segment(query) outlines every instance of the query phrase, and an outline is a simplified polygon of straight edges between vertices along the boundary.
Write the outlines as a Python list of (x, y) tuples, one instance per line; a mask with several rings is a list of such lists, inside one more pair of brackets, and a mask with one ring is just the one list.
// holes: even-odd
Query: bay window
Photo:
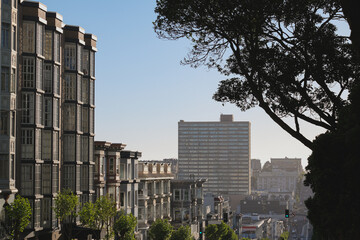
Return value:
[(34, 53), (35, 47), (35, 23), (33, 22), (28, 22), (24, 21), (23, 24), (23, 52)]
[(35, 84), (34, 85), (35, 73), (35, 59), (32, 57), (25, 57), (24, 55), (23, 60), (23, 67), (22, 71), (23, 79), (23, 88), (34, 88)]

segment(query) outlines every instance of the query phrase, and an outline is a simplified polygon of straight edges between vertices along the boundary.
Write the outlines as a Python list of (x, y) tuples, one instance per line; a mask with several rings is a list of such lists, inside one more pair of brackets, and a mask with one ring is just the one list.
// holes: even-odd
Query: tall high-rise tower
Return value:
[(178, 147), (179, 169), (179, 178), (207, 178), (208, 180), (204, 187), (204, 191), (229, 196), (246, 195), (250, 193), (250, 134), (250, 122), (242, 121), (233, 121), (233, 115), (221, 115), (220, 122), (186, 122), (182, 120), (178, 123)]

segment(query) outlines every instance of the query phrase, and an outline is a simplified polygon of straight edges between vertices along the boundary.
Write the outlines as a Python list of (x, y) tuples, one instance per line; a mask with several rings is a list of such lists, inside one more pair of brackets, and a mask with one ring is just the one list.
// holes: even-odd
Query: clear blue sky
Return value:
[[(209, 70), (204, 67), (196, 69), (180, 65), (180, 61), (185, 57), (190, 47), (190, 42), (186, 40), (174, 41), (167, 41), (158, 39), (152, 28), (152, 23), (156, 17), (154, 13), (155, 1), (143, 0), (107, 0), (103, 1), (87, 0), (45, 0), (41, 2), (48, 7), (48, 11), (55, 11), (63, 15), (65, 24), (82, 26), (88, 33), (96, 34), (98, 38), (98, 52), (96, 56), (96, 108), (95, 113), (96, 135), (95, 139), (127, 144), (127, 149), (141, 151), (145, 160), (159, 160), (165, 158), (177, 158), (177, 124), (179, 120), (192, 121), (218, 121), (220, 114), (233, 114), (236, 121), (251, 121), (251, 158), (261, 159), (263, 163), (273, 157), (301, 157), (304, 167), (311, 152), (280, 128), (258, 107), (246, 112), (242, 112), (231, 104), (223, 105), (212, 100), (212, 95), (216, 91), (218, 82), (225, 78), (213, 70)], [(313, 139), (321, 130), (308, 125), (304, 130), (307, 136)]]

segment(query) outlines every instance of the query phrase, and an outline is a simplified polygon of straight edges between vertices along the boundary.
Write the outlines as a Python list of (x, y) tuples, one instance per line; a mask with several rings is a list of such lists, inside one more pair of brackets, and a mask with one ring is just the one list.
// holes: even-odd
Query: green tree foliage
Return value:
[(63, 189), (55, 198), (55, 206), (54, 210), (57, 218), (60, 220), (61, 228), (61, 234), (62, 232), (64, 238), (67, 239), (72, 239), (72, 231), (73, 225), (77, 216), (77, 207), (79, 203), (78, 198), (70, 189)]
[(173, 230), (173, 229), (170, 223), (165, 219), (158, 219), (150, 226), (149, 231), (149, 235), (151, 240), (169, 240), (172, 234)]
[(223, 222), (220, 224), (211, 224), (206, 227), (205, 231), (205, 235), (207, 240), (238, 240), (238, 238), (234, 231), (226, 224)]
[[(359, 65), (354, 56), (348, 36), (339, 36), (333, 23), (344, 19), (338, 1), (305, 0), (262, 0), (258, 1), (246, 0), (157, 0), (157, 5), (155, 11), (158, 15), (154, 24), (155, 30), (159, 37), (169, 39), (188, 38), (193, 44), (193, 48), (183, 63), (194, 66), (205, 65), (218, 68), (220, 72), (230, 77), (220, 82), (218, 90), (214, 96), (216, 101), (233, 103), (244, 111), (257, 105), (261, 107), (276, 123), (306, 146), (312, 149), (314, 144), (301, 133), (302, 123), (309, 123), (327, 130), (336, 130), (340, 111), (349, 103), (346, 97), (346, 91), (351, 89), (352, 84), (359, 79)], [(293, 119), (293, 124), (289, 124), (282, 119), (287, 116)]]
[(283, 232), (280, 237), (279, 240), (288, 240), (289, 236), (289, 232), (285, 231), (287, 232)]
[(79, 213), (81, 223), (85, 226), (91, 228), (95, 230), (94, 232), (97, 238), (100, 239), (100, 234), (103, 229), (106, 228), (106, 238), (109, 239), (113, 236), (113, 231), (112, 226), (114, 217), (116, 214), (116, 203), (106, 196), (100, 196), (95, 203), (88, 202), (84, 204), (82, 208)]
[(188, 226), (181, 226), (181, 227), (172, 233), (170, 240), (192, 240), (191, 231), (190, 227)]
[(137, 219), (131, 213), (128, 215), (127, 215), (123, 212), (122, 211), (119, 215), (119, 216), (115, 222), (114, 227), (115, 236), (119, 239), (126, 240), (135, 240), (134, 232), (137, 224)]
[(30, 219), (32, 214), (32, 210), (29, 202), (27, 198), (24, 198), (19, 195), (16, 195), (14, 202), (9, 205), (5, 206), (7, 226), (9, 235), (10, 235), (10, 239), (20, 239), (20, 233), (22, 233), (27, 225), (30, 223)]
[(305, 202), (308, 209), (308, 217), (314, 228), (314, 239), (320, 240), (345, 239), (353, 239), (353, 236), (360, 236), (359, 221), (360, 204), (359, 201), (360, 193), (356, 189), (360, 189), (360, 173), (359, 175), (360, 164), (360, 83), (357, 83), (350, 95), (351, 105), (344, 109), (340, 117), (338, 130), (319, 135), (314, 142), (315, 146), (312, 154), (309, 159), (305, 183), (310, 186), (315, 194)]

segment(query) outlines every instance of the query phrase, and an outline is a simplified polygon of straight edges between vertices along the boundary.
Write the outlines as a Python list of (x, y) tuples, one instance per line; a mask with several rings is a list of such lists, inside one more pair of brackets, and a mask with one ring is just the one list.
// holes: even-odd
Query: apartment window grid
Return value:
[(83, 191), (89, 191), (89, 166), (87, 165), (82, 165), (81, 168), (81, 183), (80, 190)]
[(15, 51), (17, 51), (17, 37), (16, 26), (12, 26), (12, 49)]
[(53, 43), (53, 32), (50, 30), (46, 30), (45, 33), (45, 42), (44, 55), (46, 60), (52, 60)]
[(9, 112), (7, 111), (0, 111), (0, 135), (7, 135), (10, 133), (8, 132), (9, 126)]
[(35, 23), (33, 22), (28, 22), (24, 21), (22, 26), (23, 28), (23, 40), (22, 38), (23, 44), (23, 52), (34, 53), (35, 47)]
[(51, 224), (51, 213), (52, 215), (51, 206), (51, 199), (49, 198), (45, 198), (41, 200), (41, 209), (42, 213), (41, 214), (41, 227), (48, 228), (50, 228)]
[(53, 103), (52, 102), (52, 98), (48, 97), (44, 97), (44, 126), (47, 127), (52, 127), (52, 107)]
[(53, 137), (52, 141), (53, 145), (53, 154), (52, 159), (55, 161), (59, 160), (59, 132), (55, 131), (53, 133)]
[(60, 62), (60, 57), (61, 53), (60, 55), (61, 49), (61, 37), (59, 33), (55, 32), (54, 33), (54, 59), (56, 62)]
[(51, 164), (43, 164), (42, 167), (42, 194), (50, 194), (52, 193), (51, 188), (51, 182), (52, 184), (51, 177), (52, 168), (51, 170)]
[(38, 58), (36, 62), (37, 62), (36, 71), (36, 87), (37, 89), (41, 89), (42, 91), (43, 87), (43, 60)]
[(33, 159), (34, 157), (34, 130), (32, 129), (22, 129), (21, 132), (21, 137), (22, 135), (21, 142), (21, 158), (24, 159)]
[(37, 23), (37, 38), (36, 42), (37, 46), (37, 53), (42, 56), (43, 56), (44, 46), (44, 39), (45, 35), (44, 34), (45, 30), (45, 26), (43, 24), (39, 23)]
[(41, 204), (40, 199), (36, 199), (35, 201), (34, 199), (34, 226), (35, 228), (39, 228), (40, 227), (41, 213)]
[(83, 49), (83, 51), (82, 58), (83, 56), (82, 65), (82, 71), (84, 74), (86, 76), (90, 74), (89, 71), (89, 67), (90, 55), (89, 57), (90, 53), (89, 50), (85, 49)]
[(15, 93), (16, 91), (16, 69), (12, 68), (11, 69), (12, 72), (11, 73), (10, 88), (10, 92), (12, 93)]
[(22, 118), (22, 123), (33, 124), (34, 122), (34, 94), (32, 93), (23, 93), (22, 96)]
[(51, 160), (52, 146), (51, 148), (52, 142), (52, 131), (48, 130), (43, 130), (42, 133), (42, 159), (45, 160)]
[(82, 162), (88, 162), (89, 160), (89, 138), (86, 136), (81, 136), (81, 142), (82, 146), (81, 150), (82, 150), (81, 158)]
[(59, 108), (59, 99), (55, 98), (53, 98), (53, 117), (54, 127), (59, 128), (59, 116), (60, 118), (59, 111), (60, 111)]
[(63, 172), (64, 177), (63, 180), (64, 188), (68, 188), (75, 192), (75, 166), (73, 165), (64, 165), (63, 168), (64, 169)]
[(94, 187), (93, 185), (94, 173), (94, 167), (93, 165), (89, 165), (89, 178), (88, 176), (89, 182), (89, 190), (92, 191)]
[(42, 179), (41, 169), (42, 169), (40, 164), (35, 164), (35, 194), (40, 194), (38, 195), (42, 194), (42, 182), (41, 177)]
[(42, 108), (43, 103), (43, 95), (40, 94), (36, 94), (36, 123), (40, 125), (43, 125), (43, 111), (42, 113), (43, 107)]
[(9, 92), (9, 85), (10, 81), (8, 80), (10, 80), (9, 69), (8, 67), (1, 67), (1, 80), (0, 91), (3, 92), (7, 92), (5, 93)]
[(8, 179), (9, 175), (9, 155), (7, 154), (0, 154), (0, 179)]
[(35, 61), (34, 57), (27, 57), (23, 56), (23, 72), (22, 70), (23, 78), (23, 88), (34, 88), (35, 69)]
[(58, 164), (54, 164), (52, 167), (52, 192), (54, 193), (58, 192), (59, 188), (59, 166)]
[(66, 43), (65, 45), (64, 54), (65, 66), (65, 70), (76, 70), (76, 44), (74, 43)]
[(52, 93), (52, 89), (53, 77), (52, 79), (53, 73), (52, 68), (52, 64), (46, 63), (44, 65), (44, 88), (43, 90), (47, 93)]
[(75, 162), (75, 135), (64, 135), (63, 138), (63, 147), (64, 161), (67, 162)]
[(34, 169), (34, 165), (30, 164), (22, 164), (21, 167), (21, 189), (20, 189), (22, 197), (23, 196), (29, 196), (33, 195), (33, 191)]
[(10, 49), (10, 24), (6, 23), (2, 23), (1, 26), (1, 47), (4, 49)]
[(60, 77), (59, 66), (55, 65), (53, 68), (54, 74), (54, 82), (53, 86), (54, 88), (53, 93), (59, 95), (60, 95)]
[(64, 96), (65, 100), (76, 100), (76, 75), (74, 74), (65, 74), (64, 85)]

